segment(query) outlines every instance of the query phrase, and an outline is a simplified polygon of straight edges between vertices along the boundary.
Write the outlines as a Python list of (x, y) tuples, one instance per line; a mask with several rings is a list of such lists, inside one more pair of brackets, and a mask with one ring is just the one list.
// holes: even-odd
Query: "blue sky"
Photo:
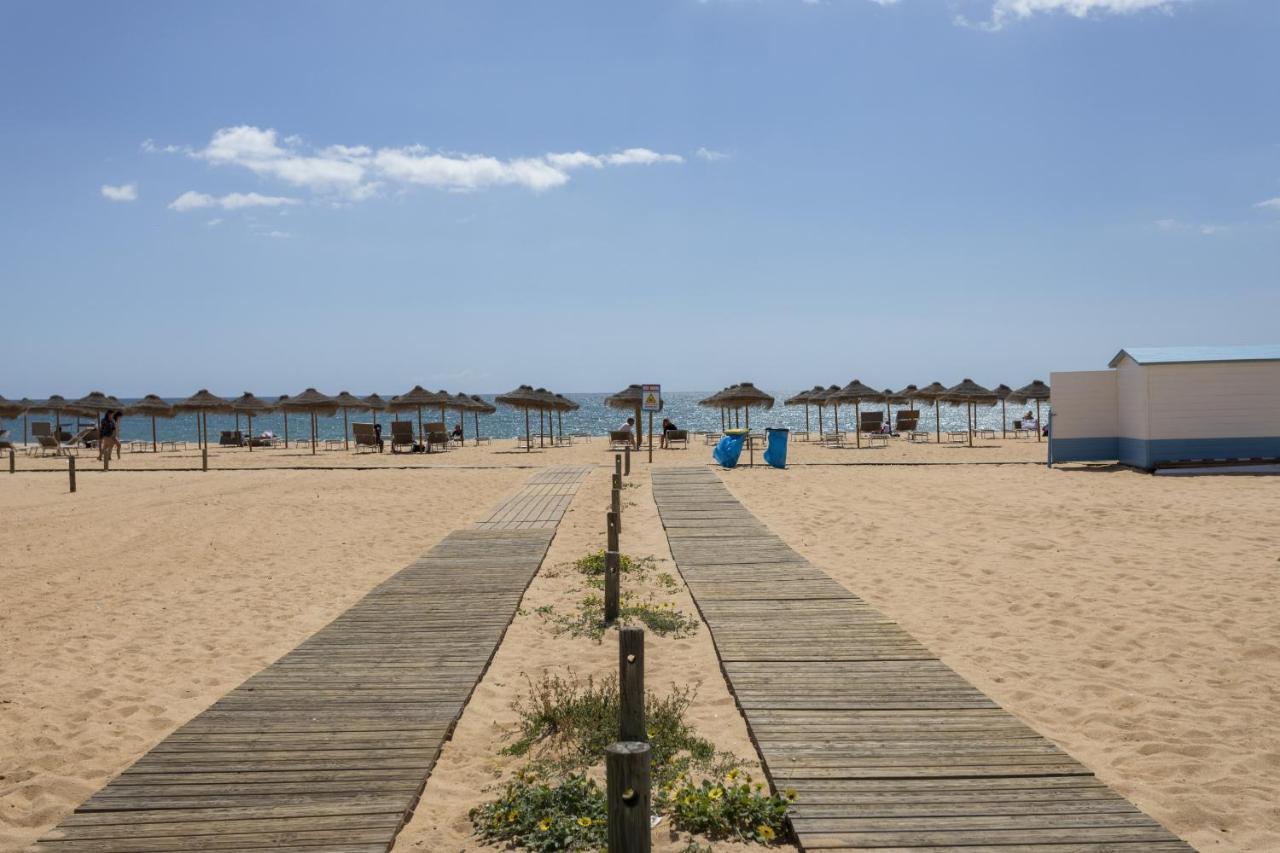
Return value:
[(7, 3), (0, 7), (0, 259), (7, 317), (0, 343), (0, 395), (230, 392), (293, 393), (307, 386), (396, 393), (414, 384), (492, 393), (525, 381), (574, 392), (654, 380), (674, 389), (711, 389), (748, 378), (773, 389), (860, 379), (877, 386), (961, 379), (1017, 385), (1053, 370), (1101, 368), (1120, 346), (1277, 342), (1280, 295), (1280, 4), (1270, 0), (724, 0), (635, 3)]

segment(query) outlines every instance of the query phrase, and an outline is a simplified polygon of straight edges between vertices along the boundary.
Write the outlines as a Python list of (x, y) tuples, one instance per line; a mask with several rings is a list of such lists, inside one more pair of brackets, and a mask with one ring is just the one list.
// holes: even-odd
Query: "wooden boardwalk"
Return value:
[[(560, 516), (545, 515), (539, 530), (498, 525), (451, 533), (423, 557), (387, 580), (324, 628), (173, 733), (41, 839), (35, 849), (49, 853), (151, 851), (284, 851), (299, 853), (384, 853), (412, 811), (442, 746), (500, 642), (526, 588), (545, 555)], [(570, 488), (590, 469), (554, 469), (534, 476), (525, 490), (541, 488), (548, 480)]]
[(554, 467), (533, 476), (522, 490), (493, 509), (489, 515), (474, 526), (478, 529), (555, 529), (577, 490), (579, 484), (592, 467), (564, 465)]
[(775, 785), (799, 793), (791, 823), (804, 850), (954, 851), (968, 853), (1169, 853), (1193, 849), (1103, 784), (1090, 771), (983, 695), (895, 624), (804, 559), (758, 521), (706, 467), (652, 470), (653, 491), (674, 557), (713, 636), (727, 678)]

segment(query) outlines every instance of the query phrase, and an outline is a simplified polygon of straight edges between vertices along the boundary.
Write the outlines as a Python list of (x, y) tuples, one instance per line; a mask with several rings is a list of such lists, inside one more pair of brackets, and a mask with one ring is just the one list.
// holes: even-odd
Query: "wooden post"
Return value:
[(1038, 443), (1042, 441), (1043, 432), (1043, 428), (1040, 421), (1041, 416), (1040, 409), (1040, 400), (1036, 399), (1036, 421), (1037, 425), (1036, 430)]
[(103, 465), (103, 471), (109, 471), (110, 451), (109, 449), (104, 455), (102, 459)]
[(207, 472), (208, 468), (208, 450), (205, 446), (202, 450), (202, 471)]
[(620, 478), (623, 473), (622, 454), (615, 454), (615, 476)]
[(617, 515), (610, 511), (607, 515), (607, 545), (605, 557), (605, 585), (604, 620), (606, 624), (610, 624), (618, 619), (620, 594), (620, 560)]
[(935, 397), (935, 419), (936, 443), (940, 444), (940, 401)]
[(76, 479), (75, 456), (68, 455), (69, 488), (70, 493), (76, 493)]
[(648, 436), (648, 462), (652, 464), (653, 458), (653, 412), (650, 410), (648, 420), (649, 433)]
[(606, 748), (607, 841), (609, 853), (647, 853), (651, 850), (650, 827), (650, 747), (646, 742), (624, 741), (612, 744)]
[(611, 509), (616, 518), (618, 531), (620, 534), (621, 526), (621, 485), (622, 481), (620, 475), (614, 473), (613, 478), (613, 484), (611, 492)]
[(16, 469), (15, 454), (15, 450), (11, 447), (8, 452), (9, 462), (9, 473), (14, 474)]
[(1006, 399), (1002, 398), (1001, 400), (1002, 414), (1002, 439), (1007, 439), (1007, 422)]
[(630, 476), (631, 470), (631, 448), (629, 442), (624, 449), (624, 472), (625, 476)]
[(647, 742), (645, 715), (644, 656), (644, 630), (638, 627), (623, 627), (619, 634), (619, 661), (620, 717), (619, 740)]

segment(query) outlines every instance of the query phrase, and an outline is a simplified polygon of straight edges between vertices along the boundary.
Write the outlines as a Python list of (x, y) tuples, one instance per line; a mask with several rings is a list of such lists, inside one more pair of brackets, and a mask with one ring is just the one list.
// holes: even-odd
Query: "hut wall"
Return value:
[(1049, 462), (1113, 460), (1118, 458), (1117, 370), (1052, 373), (1050, 379), (1052, 390), (1052, 413), (1049, 453)]
[(1150, 409), (1148, 403), (1148, 369), (1126, 357), (1116, 370), (1117, 413), (1117, 459), (1122, 463), (1144, 468), (1149, 467), (1148, 451), (1150, 435)]
[(1237, 362), (1157, 365), (1144, 366), (1147, 377), (1150, 430), (1145, 443), (1145, 468), (1162, 462), (1205, 459), (1280, 458), (1280, 362)]

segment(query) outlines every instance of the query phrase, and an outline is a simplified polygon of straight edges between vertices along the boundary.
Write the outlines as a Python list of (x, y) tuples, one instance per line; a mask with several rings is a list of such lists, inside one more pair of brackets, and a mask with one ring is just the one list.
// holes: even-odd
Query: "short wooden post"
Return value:
[(13, 448), (10, 448), (8, 453), (9, 469), (9, 473), (13, 474), (16, 470), (15, 452)]
[(619, 660), (620, 716), (619, 741), (647, 741), (645, 714), (644, 655), (644, 630), (638, 627), (623, 627), (619, 634)]
[(631, 449), (629, 443), (624, 449), (624, 476), (630, 476), (631, 470)]
[(620, 559), (617, 520), (616, 514), (610, 511), (607, 515), (607, 545), (605, 558), (604, 622), (610, 624), (616, 621), (619, 615), (620, 605)]
[(615, 476), (621, 477), (623, 473), (622, 457), (621, 454), (615, 454)]
[(609, 853), (647, 853), (651, 850), (650, 827), (650, 748), (647, 743), (638, 741), (621, 741), (606, 747), (607, 840)]
[(68, 462), (69, 484), (69, 490), (72, 494), (76, 492), (76, 478), (75, 457), (68, 455)]
[(109, 471), (110, 454), (110, 450), (108, 450), (103, 457), (102, 461), (103, 463), (103, 471)]
[(208, 468), (208, 450), (205, 446), (202, 450), (202, 471), (207, 472)]
[(611, 509), (616, 518), (618, 531), (620, 534), (621, 524), (621, 496), (622, 480), (620, 475), (616, 474), (613, 477), (611, 496)]

